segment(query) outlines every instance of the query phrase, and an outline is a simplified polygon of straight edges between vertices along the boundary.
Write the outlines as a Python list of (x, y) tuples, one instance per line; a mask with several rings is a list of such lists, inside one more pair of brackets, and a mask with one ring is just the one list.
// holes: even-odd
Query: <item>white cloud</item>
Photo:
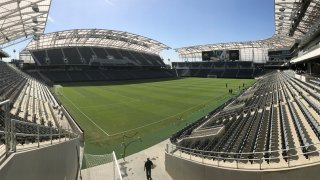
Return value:
[(114, 2), (113, 4), (112, 0), (104, 0), (108, 5), (113, 6), (114, 6)]
[(55, 23), (55, 20), (50, 16), (48, 16), (48, 20), (52, 23)]

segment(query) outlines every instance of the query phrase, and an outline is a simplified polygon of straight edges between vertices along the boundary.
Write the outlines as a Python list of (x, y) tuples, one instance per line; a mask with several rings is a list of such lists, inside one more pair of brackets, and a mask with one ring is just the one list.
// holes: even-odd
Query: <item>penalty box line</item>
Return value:
[(89, 117), (82, 111), (68, 98), (62, 94), (62, 96), (72, 104), (78, 111), (82, 114), (93, 124), (100, 130), (105, 134), (108, 136), (111, 136), (109, 134), (98, 125)]

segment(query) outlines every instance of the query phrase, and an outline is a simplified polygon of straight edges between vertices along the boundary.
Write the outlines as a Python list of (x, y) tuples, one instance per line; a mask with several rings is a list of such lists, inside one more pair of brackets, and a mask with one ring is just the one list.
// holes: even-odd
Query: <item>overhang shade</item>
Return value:
[(253, 41), (241, 42), (221, 43), (215, 44), (199, 45), (174, 49), (179, 53), (180, 56), (198, 54), (203, 51), (207, 51), (221, 49), (231, 49), (254, 48), (279, 49), (286, 49), (292, 47), (294, 43), (304, 37), (314, 23), (320, 16), (320, 0), (275, 0), (275, 31), (273, 35), (269, 38), (261, 40)]
[(113, 30), (99, 29), (76, 29), (72, 30), (69, 30), (45, 34), (32, 41), (27, 45), (26, 50), (32, 50), (53, 48), (81, 46), (104, 47), (126, 49), (154, 54), (159, 54), (159, 52), (165, 49), (170, 49), (169, 47), (155, 40), (142, 36), (126, 32)]
[(0, 45), (4, 46), (3, 45), (25, 37), (26, 38), (39, 35), (43, 33), (45, 28), (48, 15), (49, 7), (50, 9), (51, 0), (0, 0)]
[(290, 63), (294, 64), (303, 62), (307, 60), (318, 58), (320, 57), (320, 49), (319, 47), (309, 52), (298, 57), (291, 60)]

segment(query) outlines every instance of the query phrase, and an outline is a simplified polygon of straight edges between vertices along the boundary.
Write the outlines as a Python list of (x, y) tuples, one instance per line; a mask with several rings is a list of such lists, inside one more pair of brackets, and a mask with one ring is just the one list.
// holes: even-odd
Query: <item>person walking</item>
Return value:
[(151, 170), (153, 166), (153, 163), (148, 157), (147, 160), (145, 163), (144, 167), (144, 171), (146, 171), (147, 180), (152, 180), (151, 175)]

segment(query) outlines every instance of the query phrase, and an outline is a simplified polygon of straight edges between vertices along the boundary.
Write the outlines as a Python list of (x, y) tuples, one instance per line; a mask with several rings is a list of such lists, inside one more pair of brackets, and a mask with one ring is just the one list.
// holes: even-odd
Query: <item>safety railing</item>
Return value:
[(11, 100), (7, 100), (0, 103), (0, 107), (2, 112), (2, 116), (0, 116), (0, 120), (2, 124), (2, 129), (0, 129), (0, 135), (4, 135), (4, 141), (6, 148), (6, 156), (8, 156), (12, 153), (16, 152), (18, 142), (21, 142), (23, 144), (28, 141), (34, 143), (35, 141), (38, 145), (32, 147), (40, 148), (42, 142), (51, 142), (46, 144), (52, 145), (54, 140), (58, 140), (60, 143), (62, 140), (67, 141), (67, 139), (73, 139), (78, 137), (79, 135), (70, 129), (66, 129), (58, 127), (47, 126), (26, 121), (12, 119), (9, 117), (10, 101)]
[[(278, 169), (285, 168), (289, 168), (303, 166), (310, 164), (315, 164), (320, 163), (320, 143), (316, 144), (311, 144), (307, 146), (301, 146), (293, 148), (283, 149), (271, 151), (257, 152), (242, 153), (224, 152), (206, 151), (188, 148), (177, 146), (173, 144), (167, 144), (166, 149), (166, 153), (173, 156), (192, 161), (206, 165), (211, 166), (229, 168), (233, 169), (254, 170)], [(310, 149), (306, 152), (302, 153), (302, 148)], [(283, 152), (287, 152), (287, 155), (283, 155)], [(310, 147), (314, 147), (312, 151)], [(267, 157), (264, 155), (268, 155)]]
[[(22, 121), (14, 119), (11, 119), (11, 127), (10, 132), (11, 140), (9, 144), (11, 153), (16, 151), (17, 140), (18, 142), (19, 137), (28, 138), (32, 138), (37, 142), (37, 146), (39, 149), (41, 141), (49, 141), (50, 139), (50, 144), (53, 144), (53, 140), (59, 140), (60, 143), (63, 138), (65, 142), (68, 139), (72, 139), (77, 137), (78, 135), (73, 132), (69, 129), (65, 129), (46, 126), (29, 122)], [(18, 127), (16, 126), (20, 125), (19, 129), (24, 128), (21, 126), (25, 126), (25, 129), (33, 129), (33, 133), (19, 132), (17, 131)], [(47, 131), (44, 133), (40, 132), (42, 131)]]

